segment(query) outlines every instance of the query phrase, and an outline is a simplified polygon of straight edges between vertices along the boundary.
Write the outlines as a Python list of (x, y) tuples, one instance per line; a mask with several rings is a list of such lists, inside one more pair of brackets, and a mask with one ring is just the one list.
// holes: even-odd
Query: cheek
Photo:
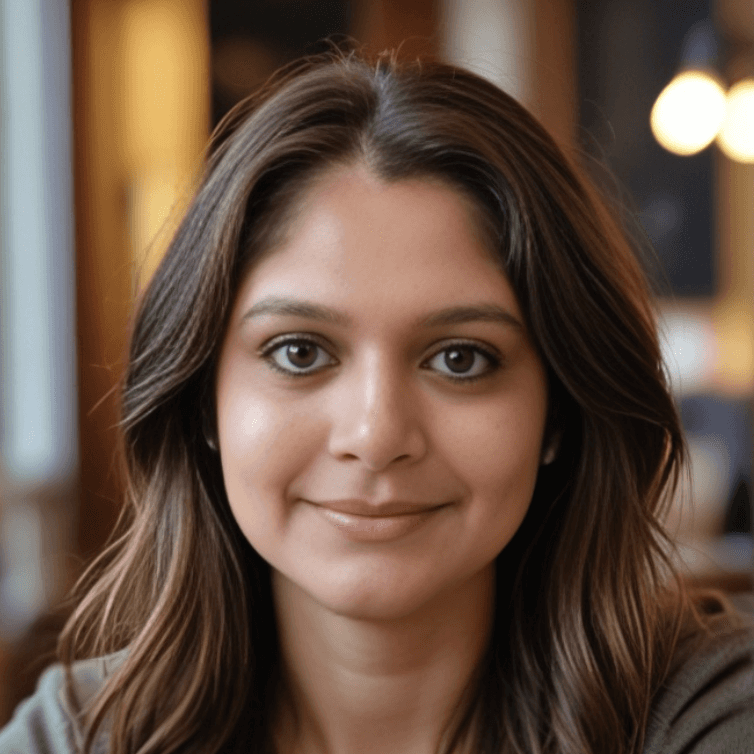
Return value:
[(530, 507), (539, 468), (536, 454), (523, 457), (498, 451), (490, 445), (476, 456), (467, 468), (475, 477), (470, 484), (471, 495), (462, 532), (457, 535), (462, 536), (466, 545), (462, 552), (461, 558), (472, 567), (479, 567), (493, 562), (508, 545), (520, 527)]
[(438, 436), (445, 438), (442, 451), (443, 459), (455, 476), (463, 481), (468, 501), (464, 522), (458, 535), (467, 542), (467, 556), (493, 560), (508, 543), (518, 529), (529, 507), (539, 471), (546, 410), (546, 393), (538, 383), (479, 406), (473, 411), (455, 412), (447, 418)]
[(273, 400), (258, 393), (250, 394), (246, 388), (234, 389), (230, 386), (218, 401), (218, 432), (221, 460), (226, 490), (232, 510), (243, 530), (248, 534), (252, 519), (258, 522), (261, 515), (265, 521), (282, 520), (287, 489), (291, 482), (309, 462), (315, 450), (316, 429), (313, 420), (306, 414), (278, 399)]
[(519, 400), (508, 400), (483, 406), (472, 412), (460, 412), (449, 417), (439, 434), (444, 440), (446, 459), (466, 480), (471, 487), (491, 487), (502, 491), (512, 486), (532, 486), (539, 468), (544, 426), (544, 412), (539, 401), (530, 401), (525, 395)]

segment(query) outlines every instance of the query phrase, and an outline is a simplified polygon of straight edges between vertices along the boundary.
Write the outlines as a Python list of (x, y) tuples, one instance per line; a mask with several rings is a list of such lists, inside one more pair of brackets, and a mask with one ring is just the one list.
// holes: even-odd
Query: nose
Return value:
[(381, 470), (396, 462), (407, 463), (418, 460), (425, 454), (427, 445), (415, 398), (412, 394), (410, 379), (398, 368), (387, 364), (376, 355), (360, 368), (355, 368), (348, 378), (344, 375), (332, 402), (332, 416), (328, 451), (339, 460), (359, 460), (372, 471)]

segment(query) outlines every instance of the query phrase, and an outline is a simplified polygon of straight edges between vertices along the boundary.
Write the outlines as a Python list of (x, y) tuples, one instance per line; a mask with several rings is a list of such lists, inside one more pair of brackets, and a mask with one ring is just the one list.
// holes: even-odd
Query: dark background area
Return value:
[[(660, 294), (690, 297), (714, 295), (716, 279), (712, 198), (713, 160), (711, 148), (684, 158), (662, 149), (651, 133), (648, 116), (657, 97), (681, 67), (684, 39), (697, 24), (713, 24), (710, 0), (579, 0), (577, 7), (580, 146), (598, 162), (605, 162), (614, 176), (595, 164), (595, 178), (609, 194), (633, 211), (657, 256), (648, 248), (643, 262)], [(630, 226), (633, 221), (628, 214), (625, 219)]]
[(209, 24), (212, 53), (212, 110), (213, 126), (239, 100), (264, 82), (271, 73), (285, 63), (303, 55), (325, 51), (328, 46), (324, 40), (328, 38), (340, 39), (351, 31), (352, 4), (346, 0), (318, 0), (314, 2), (300, 2), (273, 0), (255, 0), (251, 2), (239, 2), (235, 0), (213, 0), (209, 5)]

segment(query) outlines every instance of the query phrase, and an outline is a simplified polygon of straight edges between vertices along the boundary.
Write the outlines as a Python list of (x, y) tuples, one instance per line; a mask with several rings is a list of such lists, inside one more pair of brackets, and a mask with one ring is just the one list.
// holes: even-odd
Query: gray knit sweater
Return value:
[[(710, 637), (686, 642), (679, 652), (675, 668), (656, 697), (647, 731), (644, 754), (754, 754), (754, 596), (735, 599), (737, 606), (744, 611), (736, 620), (725, 614), (710, 619)], [(0, 754), (72, 754), (81, 750), (81, 736), (65, 703), (62, 692), (64, 678), (61, 666), (55, 664), (42, 675), (35, 694), (19, 706), (12, 721), (0, 733)], [(95, 693), (105, 674), (110, 671), (113, 660), (99, 659), (79, 663), (73, 668), (79, 697), (83, 702)], [(106, 752), (107, 745), (104, 737), (99, 740), (95, 750), (98, 754)]]

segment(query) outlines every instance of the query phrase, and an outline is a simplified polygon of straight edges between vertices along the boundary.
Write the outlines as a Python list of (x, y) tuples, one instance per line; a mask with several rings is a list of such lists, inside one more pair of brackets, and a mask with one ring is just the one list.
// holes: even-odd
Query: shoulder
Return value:
[[(84, 741), (66, 693), (66, 678), (63, 665), (57, 664), (48, 668), (41, 676), (34, 694), (19, 705), (11, 721), (0, 732), (0, 754), (67, 754), (79, 751)], [(96, 658), (75, 663), (72, 667), (73, 689), (78, 703), (84, 705), (92, 698), (107, 677), (122, 659), (120, 653), (103, 658)]]
[(751, 754), (754, 750), (754, 595), (737, 596), (728, 606), (725, 600), (711, 601), (706, 608), (707, 631), (699, 632), (685, 640), (680, 646), (674, 667), (655, 698), (648, 727), (644, 754)]

